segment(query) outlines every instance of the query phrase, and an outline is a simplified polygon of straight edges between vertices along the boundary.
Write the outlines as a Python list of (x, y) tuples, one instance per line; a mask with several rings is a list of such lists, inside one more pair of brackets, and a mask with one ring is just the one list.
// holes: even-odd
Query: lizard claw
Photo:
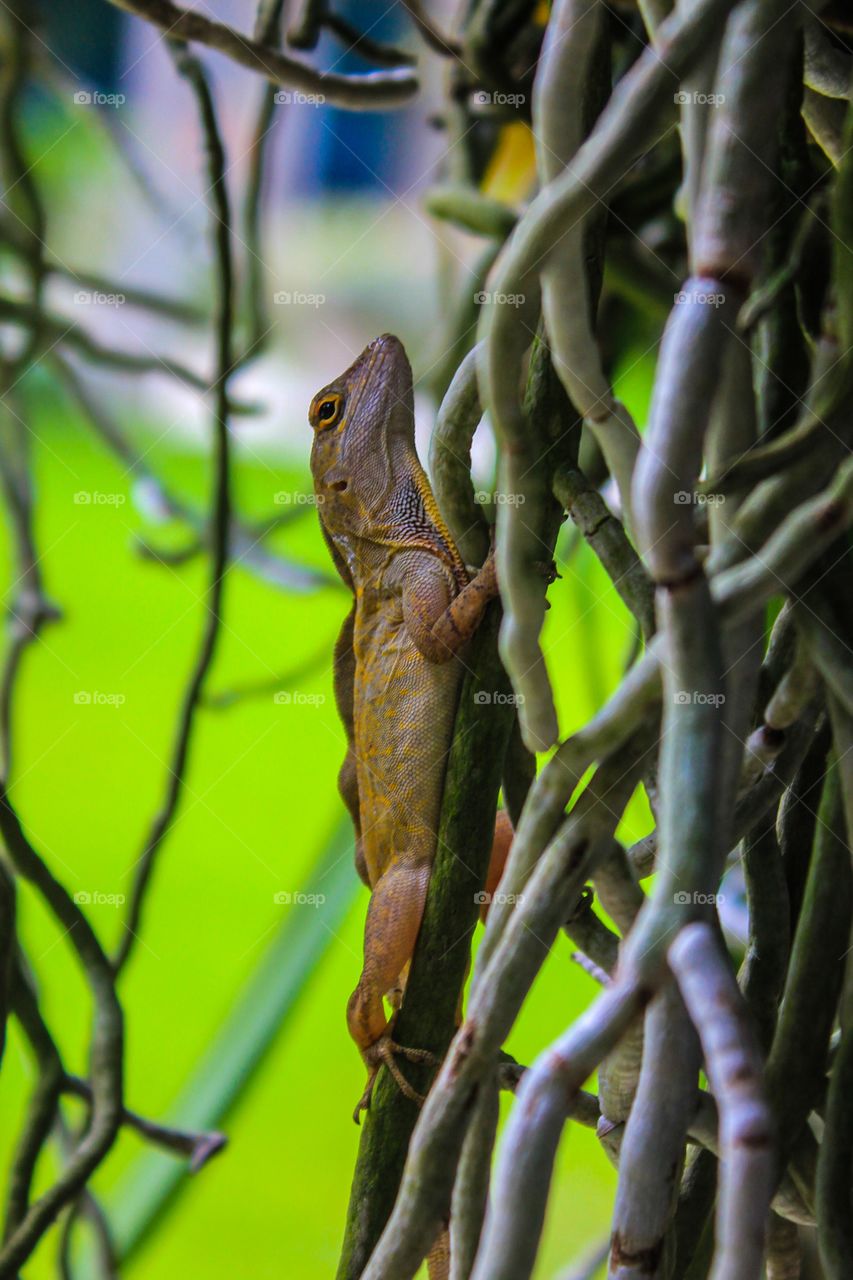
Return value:
[(556, 563), (553, 559), (549, 561), (534, 561), (534, 568), (544, 577), (547, 586), (563, 576), (558, 573)]
[(429, 1050), (412, 1048), (396, 1043), (387, 1032), (362, 1053), (369, 1069), (368, 1081), (352, 1115), (356, 1124), (360, 1123), (360, 1113), (369, 1108), (375, 1082), (382, 1065), (385, 1065), (403, 1095), (420, 1106), (426, 1098), (414, 1089), (405, 1078), (395, 1060), (395, 1054), (414, 1062), (424, 1062), (432, 1066), (439, 1066), (439, 1059)]

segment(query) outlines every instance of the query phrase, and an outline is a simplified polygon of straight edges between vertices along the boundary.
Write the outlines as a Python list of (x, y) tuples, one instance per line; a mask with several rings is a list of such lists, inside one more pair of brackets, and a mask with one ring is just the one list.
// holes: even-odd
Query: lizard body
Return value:
[[(383, 998), (398, 1008), (422, 917), (436, 845), (445, 774), (463, 669), (457, 656), (497, 592), (493, 558), (471, 578), (441, 516), (415, 449), (412, 374), (402, 343), (389, 334), (373, 341), (350, 367), (315, 396), (308, 415), (315, 432), (310, 462), (323, 533), (339, 572), (354, 596), (335, 651), (336, 704), (347, 733), (348, 749), (338, 782), (356, 827), (358, 871), (372, 891), (365, 928), (363, 970), (347, 1009), (348, 1026), (368, 1068), (368, 1085), (355, 1113), (367, 1104), (375, 1077), (383, 1061), (406, 1096), (417, 1097), (394, 1060), (395, 1053), (414, 1059), (432, 1055), (394, 1044)], [(502, 831), (499, 855), (505, 856), (508, 841)]]

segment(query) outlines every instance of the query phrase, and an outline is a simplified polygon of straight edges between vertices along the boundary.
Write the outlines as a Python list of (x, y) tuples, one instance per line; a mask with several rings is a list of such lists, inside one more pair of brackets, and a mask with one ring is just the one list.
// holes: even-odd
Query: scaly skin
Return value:
[[(308, 416), (315, 433), (311, 466), (322, 529), (336, 566), (354, 596), (353, 608), (342, 629), (335, 652), (335, 698), (350, 744), (338, 783), (357, 830), (357, 869), (372, 891), (365, 928), (363, 971), (347, 1008), (348, 1026), (369, 1071), (368, 1083), (355, 1114), (368, 1104), (373, 1081), (383, 1061), (406, 1096), (418, 1098), (395, 1063), (395, 1053), (414, 1059), (432, 1055), (394, 1044), (383, 998), (398, 1007), (422, 917), (435, 852), (447, 757), (451, 742), (462, 671), (457, 655), (476, 628), (497, 588), (492, 556), (472, 580), (444, 523), (415, 450), (412, 375), (402, 343), (390, 334), (375, 339), (348, 370), (314, 396)], [(497, 856), (507, 854), (506, 826), (502, 824)]]

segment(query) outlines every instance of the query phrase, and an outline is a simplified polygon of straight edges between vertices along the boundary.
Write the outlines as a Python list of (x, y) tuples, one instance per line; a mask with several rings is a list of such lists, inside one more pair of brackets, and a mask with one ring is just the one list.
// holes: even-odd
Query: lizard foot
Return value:
[(547, 586), (563, 576), (558, 572), (555, 560), (552, 559), (548, 561), (533, 561), (533, 568), (543, 577)]
[(424, 1096), (416, 1091), (405, 1078), (395, 1060), (395, 1055), (399, 1055), (410, 1061), (421, 1061), (437, 1067), (441, 1061), (429, 1050), (412, 1048), (396, 1043), (387, 1032), (362, 1054), (369, 1068), (368, 1081), (353, 1113), (353, 1118), (357, 1125), (360, 1121), (360, 1113), (369, 1108), (375, 1082), (382, 1065), (385, 1065), (403, 1095), (420, 1106), (424, 1102)]

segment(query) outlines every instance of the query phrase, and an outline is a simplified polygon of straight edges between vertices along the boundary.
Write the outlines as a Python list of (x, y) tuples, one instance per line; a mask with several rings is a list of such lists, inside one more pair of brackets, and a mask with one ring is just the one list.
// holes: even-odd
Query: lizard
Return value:
[[(337, 783), (356, 830), (356, 869), (371, 891), (365, 926), (362, 972), (347, 1005), (347, 1025), (368, 1070), (368, 1081), (354, 1112), (355, 1121), (368, 1106), (376, 1078), (383, 1063), (404, 1095), (421, 1103), (395, 1058), (436, 1062), (431, 1052), (395, 1043), (392, 1030), (422, 918), (436, 846), (445, 772), (463, 671), (460, 655), (498, 590), (493, 550), (479, 571), (469, 572), (442, 517), (415, 448), (413, 374), (401, 341), (386, 333), (370, 343), (349, 368), (313, 396), (308, 415), (314, 433), (310, 463), (321, 529), (334, 563), (354, 599), (336, 644), (333, 664), (336, 704), (349, 744)], [(500, 810), (486, 889), (497, 883), (513, 832), (507, 816)]]

